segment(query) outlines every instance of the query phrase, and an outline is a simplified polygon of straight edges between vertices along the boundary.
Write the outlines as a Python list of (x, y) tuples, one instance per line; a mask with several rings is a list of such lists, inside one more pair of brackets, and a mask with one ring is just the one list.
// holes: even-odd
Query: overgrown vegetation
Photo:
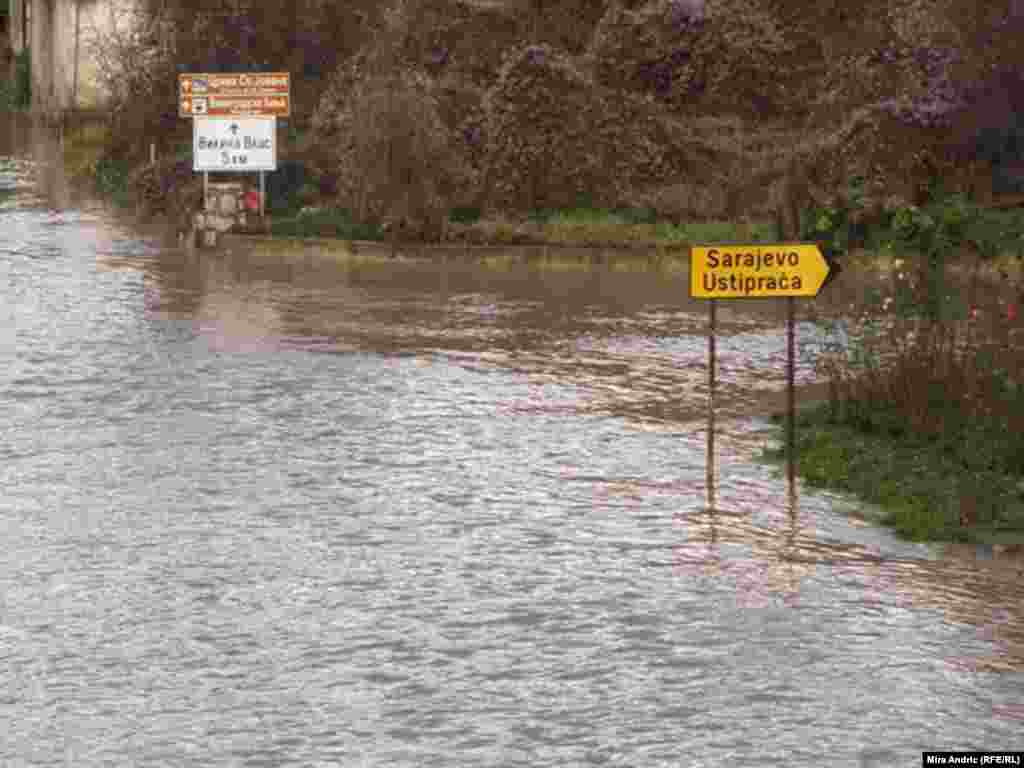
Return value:
[(109, 131), (105, 125), (92, 123), (84, 125), (71, 132), (65, 137), (64, 156), (64, 166), (69, 175), (73, 180), (80, 181), (97, 178), (97, 170), (110, 139)]
[[(970, 447), (985, 446), (991, 435), (978, 434), (959, 451), (950, 441), (936, 442), (901, 429), (902, 418), (896, 411), (878, 412), (876, 422), (884, 422), (884, 427), (855, 426), (835, 416), (827, 405), (800, 413), (797, 420), (797, 450), (799, 473), (809, 485), (848, 493), (881, 508), (880, 523), (893, 527), (900, 536), (917, 541), (968, 541), (992, 543), (1018, 543), (1024, 540), (1024, 493), (1020, 480), (993, 467), (977, 466), (970, 456)], [(769, 457), (781, 461), (785, 452), (780, 449), (768, 453)], [(1005, 433), (997, 439), (1007, 441)]]
[[(985, 539), (1024, 535), (1024, 440), (1024, 320), (1019, 316), (1024, 307), (1024, 212), (997, 213), (974, 206), (961, 195), (951, 195), (920, 208), (908, 207), (889, 212), (887, 225), (876, 237), (895, 258), (890, 289), (872, 293), (859, 317), (819, 318), (827, 343), (810, 349), (830, 387), (829, 404), (803, 416), (798, 451), (801, 473), (810, 483), (855, 493), (887, 510), (886, 522), (912, 539)], [(996, 279), (982, 283), (983, 270)]]
[[(856, 171), (864, 177), (864, 196), (874, 204), (893, 191), (909, 204), (932, 177), (952, 176), (954, 165), (983, 176), (995, 161), (1013, 167), (976, 151), (979, 133), (1004, 123), (1019, 108), (1020, 52), (1010, 43), (1024, 22), (1017, 4), (1002, 0), (981, 18), (965, 0), (895, 7), (873, 0), (859, 14), (833, 14), (812, 3), (766, 0), (755, 14), (727, 4), (711, 13), (702, 0), (655, 0), (626, 4), (557, 0), (529, 5), (418, 0), (340, 3), (317, 0), (242, 1), (228, 15), (199, 0), (146, 0), (135, 18), (94, 43), (103, 79), (114, 95), (116, 151), (142, 164), (155, 138), (159, 157), (188, 137), (188, 122), (175, 114), (175, 75), (182, 71), (290, 70), (294, 87), (289, 150), (316, 175), (334, 180), (319, 202), (346, 207), (362, 220), (426, 239), (443, 237), (449, 209), (481, 208), (483, 218), (524, 213), (537, 206), (652, 209), (657, 213), (629, 226), (679, 226), (680, 221), (759, 219), (789, 202), (800, 209), (833, 203), (839, 186)], [(780, 184), (782, 177), (807, 181), (806, 189)]]

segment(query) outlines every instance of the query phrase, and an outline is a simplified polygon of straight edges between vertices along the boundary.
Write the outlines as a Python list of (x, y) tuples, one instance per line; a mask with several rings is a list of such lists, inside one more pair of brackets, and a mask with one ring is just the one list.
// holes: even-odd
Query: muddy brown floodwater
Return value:
[[(1019, 556), (987, 550), (909, 544), (866, 522), (856, 501), (800, 488), (792, 500), (778, 471), (755, 461), (784, 381), (783, 306), (724, 301), (720, 311), (717, 497), (709, 506), (706, 485), (706, 307), (688, 298), (686, 276), (590, 271), (491, 270), (473, 265), (363, 264), (183, 253), (90, 201), (54, 197), (61, 180), (8, 129), (0, 155), (0, 597), (0, 763), (11, 766), (196, 765), (534, 766), (918, 765), (923, 749), (1021, 749), (1024, 730), (1024, 574)], [(814, 373), (801, 363), (798, 380), (810, 384)]]

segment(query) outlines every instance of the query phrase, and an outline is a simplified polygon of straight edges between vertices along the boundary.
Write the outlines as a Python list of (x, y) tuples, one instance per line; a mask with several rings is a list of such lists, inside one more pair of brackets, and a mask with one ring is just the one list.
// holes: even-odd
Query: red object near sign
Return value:
[(260, 210), (260, 200), (259, 193), (253, 190), (251, 190), (244, 195), (244, 205), (247, 210), (252, 212), (256, 212)]

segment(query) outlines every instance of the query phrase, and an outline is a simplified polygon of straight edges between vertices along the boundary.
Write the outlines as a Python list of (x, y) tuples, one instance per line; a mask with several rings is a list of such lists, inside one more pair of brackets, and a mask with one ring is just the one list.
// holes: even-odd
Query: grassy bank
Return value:
[(623, 244), (683, 244), (743, 240), (754, 242), (766, 242), (779, 236), (770, 222), (754, 222), (746, 232), (738, 223), (726, 221), (687, 222), (681, 223), (659, 220), (655, 211), (647, 209), (600, 209), (578, 208), (566, 210), (534, 212), (530, 218), (541, 238), (550, 243)]
[(14, 75), (12, 80), (0, 79), (0, 112), (28, 109), (31, 103), (31, 93), (30, 60), (29, 51), (25, 49), (15, 56)]
[[(917, 541), (957, 541), (999, 543), (1024, 543), (1024, 475), (1011, 473), (1004, 463), (993, 460), (995, 454), (1004, 452), (1007, 435), (993, 434), (993, 430), (981, 430), (967, 443), (956, 433), (941, 439), (907, 430), (898, 411), (878, 409), (871, 422), (858, 422), (838, 416), (828, 403), (797, 412), (797, 456), (799, 473), (809, 486), (849, 493), (883, 510), (877, 522), (893, 527), (900, 536)], [(786, 460), (784, 448), (765, 450), (766, 458), (779, 462)], [(782, 416), (772, 418), (781, 425)]]
[[(735, 222), (717, 221), (678, 223), (657, 220), (653, 211), (638, 209), (616, 210), (580, 208), (554, 211), (537, 211), (522, 219), (499, 215), (485, 217), (472, 209), (452, 209), (444, 242), (502, 245), (527, 244), (615, 246), (681, 246), (693, 243), (748, 239), (754, 242), (766, 242), (778, 236), (769, 222), (755, 222), (746, 231)], [(347, 209), (324, 206), (311, 206), (298, 211), (289, 211), (272, 219), (271, 234), (283, 237), (325, 237), (356, 240), (388, 240), (390, 235), (386, 227), (357, 222)]]

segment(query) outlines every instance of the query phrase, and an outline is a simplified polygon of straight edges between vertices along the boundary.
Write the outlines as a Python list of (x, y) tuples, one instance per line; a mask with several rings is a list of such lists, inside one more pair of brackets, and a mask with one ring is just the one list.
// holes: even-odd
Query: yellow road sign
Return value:
[(832, 269), (836, 269), (836, 265), (829, 265), (816, 244), (755, 244), (751, 245), (729, 245), (695, 246), (691, 248), (691, 296), (698, 298), (750, 298), (816, 296)]

